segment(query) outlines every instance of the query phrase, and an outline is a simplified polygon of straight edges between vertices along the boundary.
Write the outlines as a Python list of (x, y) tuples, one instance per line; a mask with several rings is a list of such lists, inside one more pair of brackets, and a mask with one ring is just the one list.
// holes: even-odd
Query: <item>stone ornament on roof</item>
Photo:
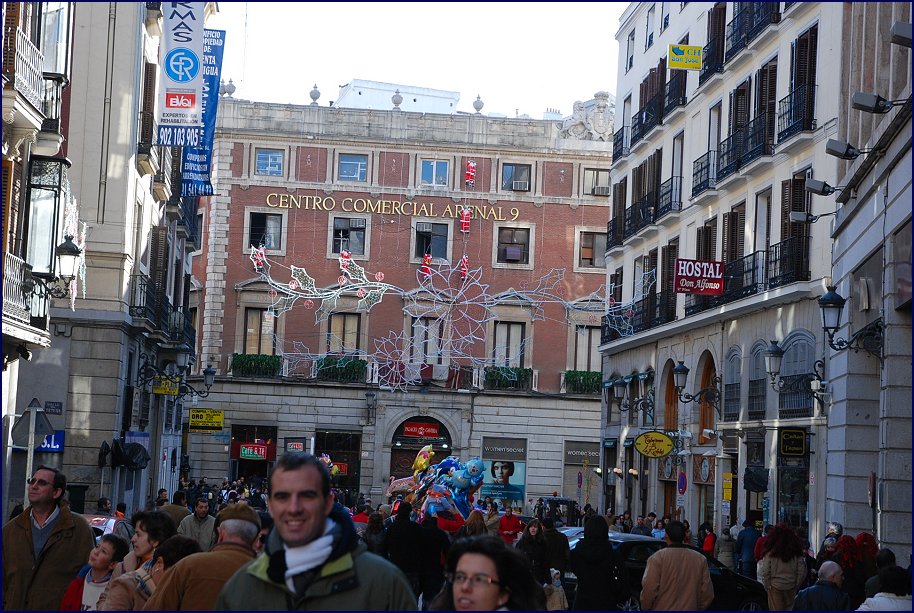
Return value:
[(614, 109), (609, 102), (610, 95), (602, 90), (594, 95), (595, 103), (590, 109), (586, 108), (585, 103), (581, 101), (575, 101), (572, 116), (563, 121), (560, 132), (561, 137), (567, 139), (611, 142), (613, 135), (613, 125)]

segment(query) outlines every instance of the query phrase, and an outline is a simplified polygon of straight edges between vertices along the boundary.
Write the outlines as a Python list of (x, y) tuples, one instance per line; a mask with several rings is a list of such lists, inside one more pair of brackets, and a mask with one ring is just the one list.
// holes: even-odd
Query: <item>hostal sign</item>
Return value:
[(674, 285), (676, 293), (682, 293), (704, 295), (722, 295), (724, 291), (724, 263), (719, 261), (707, 261), (683, 259), (677, 258), (675, 268)]

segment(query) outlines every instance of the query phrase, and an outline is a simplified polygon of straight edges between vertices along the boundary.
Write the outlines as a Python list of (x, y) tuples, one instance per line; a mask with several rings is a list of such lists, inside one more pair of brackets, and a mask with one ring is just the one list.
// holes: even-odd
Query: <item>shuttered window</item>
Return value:
[(741, 204), (733, 208), (731, 212), (723, 214), (722, 222), (723, 226), (722, 245), (722, 260), (725, 262), (731, 262), (745, 256), (744, 246), (745, 236), (745, 205)]

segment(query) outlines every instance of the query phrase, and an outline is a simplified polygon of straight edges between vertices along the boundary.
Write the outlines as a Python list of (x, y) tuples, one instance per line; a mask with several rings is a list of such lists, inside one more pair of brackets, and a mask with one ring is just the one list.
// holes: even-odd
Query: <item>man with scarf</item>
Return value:
[(218, 597), (214, 610), (417, 610), (417, 601), (403, 573), (388, 561), (367, 551), (365, 544), (360, 541), (347, 510), (335, 502), (330, 490), (330, 473), (319, 459), (307, 453), (289, 452), (281, 457), (270, 473), (268, 507), (274, 521), (274, 529), (269, 535), (263, 554), (239, 569), (227, 582)]

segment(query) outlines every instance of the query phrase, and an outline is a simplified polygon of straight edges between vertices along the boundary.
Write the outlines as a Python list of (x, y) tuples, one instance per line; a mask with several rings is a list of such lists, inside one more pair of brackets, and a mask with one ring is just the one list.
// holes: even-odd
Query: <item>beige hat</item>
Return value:
[(217, 514), (216, 523), (217, 527), (222, 522), (229, 519), (238, 519), (250, 522), (254, 524), (260, 529), (261, 523), (260, 517), (257, 511), (244, 502), (237, 502), (239, 503), (230, 504)]

